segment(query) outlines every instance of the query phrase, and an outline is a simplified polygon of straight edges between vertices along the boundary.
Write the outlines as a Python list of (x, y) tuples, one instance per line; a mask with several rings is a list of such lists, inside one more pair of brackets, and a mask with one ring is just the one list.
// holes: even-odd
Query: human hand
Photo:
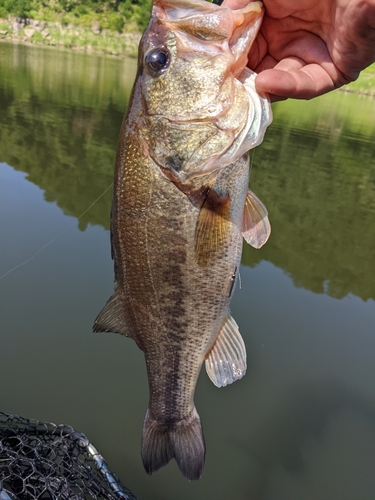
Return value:
[[(256, 79), (257, 91), (269, 93), (272, 101), (289, 98), (308, 99), (324, 94), (356, 79), (361, 71), (375, 61), (375, 0), (263, 0), (265, 11), (263, 23), (251, 51), (248, 66), (259, 74)], [(236, 9), (241, 8), (248, 4), (250, 0), (225, 0), (221, 5)]]

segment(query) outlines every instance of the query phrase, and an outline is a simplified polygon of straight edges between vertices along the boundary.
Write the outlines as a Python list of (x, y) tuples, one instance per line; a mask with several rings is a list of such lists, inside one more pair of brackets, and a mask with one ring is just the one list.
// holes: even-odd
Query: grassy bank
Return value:
[(127, 32), (141, 31), (146, 27), (151, 9), (151, 0), (0, 0), (0, 18), (6, 18), (11, 16), (23, 19), (29, 19), (50, 22), (56, 22), (66, 25), (82, 26), (88, 28), (95, 24), (99, 29), (106, 30), (116, 31), (120, 33)]
[(79, 50), (113, 54), (116, 55), (127, 55), (136, 56), (140, 37), (140, 32), (129, 32), (120, 33), (116, 31), (101, 28), (95, 23), (90, 27), (79, 25), (69, 24), (64, 24), (58, 21), (52, 21), (48, 22), (40, 20), (12, 18), (0, 19), (0, 40), (57, 46)]
[(135, 55), (141, 33), (147, 25), (151, 8), (151, 0), (14, 0), (0, 0), (0, 40), (9, 40), (17, 42), (44, 44), (69, 48), (123, 55), (124, 54)]

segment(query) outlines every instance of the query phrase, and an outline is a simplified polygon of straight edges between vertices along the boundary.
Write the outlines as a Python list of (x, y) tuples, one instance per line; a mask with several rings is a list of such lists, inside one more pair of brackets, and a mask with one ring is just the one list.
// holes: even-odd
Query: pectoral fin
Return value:
[(218, 387), (223, 387), (243, 377), (246, 372), (246, 350), (244, 342), (239, 331), (238, 326), (233, 318), (229, 315), (224, 322), (214, 345), (207, 355), (205, 363), (207, 373), (212, 382)]
[(129, 330), (125, 323), (121, 303), (121, 299), (117, 289), (115, 292), (110, 298), (95, 320), (93, 328), (93, 332), (109, 332), (118, 333), (130, 337)]
[(210, 188), (207, 193), (206, 198), (201, 208), (197, 223), (195, 234), (195, 254), (198, 264), (202, 267), (206, 267), (215, 260), (220, 253), (224, 251), (229, 232), (230, 222), (230, 202), (229, 195), (220, 195)]
[(249, 189), (246, 198), (244, 208), (242, 228), (242, 234), (247, 243), (255, 248), (259, 249), (265, 244), (269, 237), (271, 232), (271, 227), (269, 222), (267, 209), (258, 197)]

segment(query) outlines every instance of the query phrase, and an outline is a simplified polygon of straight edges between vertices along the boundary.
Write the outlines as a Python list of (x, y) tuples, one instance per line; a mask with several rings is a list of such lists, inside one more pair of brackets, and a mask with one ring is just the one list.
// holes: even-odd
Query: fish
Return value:
[(259, 249), (269, 237), (270, 227), (266, 207), (249, 189), (249, 150), (261, 142), (272, 117), (269, 99), (255, 91), (255, 75), (246, 66), (250, 49), (262, 21), (263, 5), (258, 0), (237, 11), (202, 0), (153, 0), (150, 22), (140, 42), (137, 73), (128, 108), (121, 128), (116, 161), (111, 220), (111, 243), (115, 277), (114, 292), (94, 322), (94, 332), (115, 332), (133, 339), (144, 354), (149, 384), (149, 403), (142, 430), (141, 455), (146, 473), (151, 474), (175, 459), (183, 476), (193, 482), (201, 477), (205, 461), (205, 444), (201, 421), (194, 404), (194, 393), (201, 367), (205, 364), (208, 376), (218, 388), (242, 378), (246, 371), (246, 349), (237, 324), (230, 313), (230, 302), (238, 279), (243, 239)]

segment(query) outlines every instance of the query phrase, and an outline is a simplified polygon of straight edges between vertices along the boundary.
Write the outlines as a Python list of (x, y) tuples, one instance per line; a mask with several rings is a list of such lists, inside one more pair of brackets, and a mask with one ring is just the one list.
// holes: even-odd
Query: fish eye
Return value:
[(170, 61), (170, 55), (168, 50), (164, 48), (162, 49), (156, 48), (149, 51), (145, 56), (145, 64), (152, 76), (157, 76), (162, 73), (168, 68)]

